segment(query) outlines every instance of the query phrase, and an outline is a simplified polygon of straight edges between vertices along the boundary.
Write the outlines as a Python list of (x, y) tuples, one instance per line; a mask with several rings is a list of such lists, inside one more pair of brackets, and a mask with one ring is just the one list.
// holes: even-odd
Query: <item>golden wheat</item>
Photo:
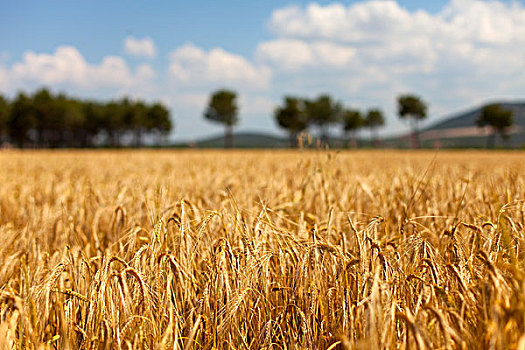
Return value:
[(366, 151), (362, 152), (306, 151), (3, 151), (0, 155), (0, 343), (3, 348), (204, 349), (395, 349), (458, 348), (525, 349), (525, 155), (521, 153)]

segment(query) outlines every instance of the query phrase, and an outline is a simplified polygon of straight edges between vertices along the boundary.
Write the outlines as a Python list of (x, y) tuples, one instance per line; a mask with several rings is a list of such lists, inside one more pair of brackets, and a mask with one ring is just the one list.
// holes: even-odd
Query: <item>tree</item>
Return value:
[(40, 146), (56, 146), (58, 135), (58, 128), (63, 125), (63, 121), (59, 119), (59, 115), (56, 110), (57, 104), (54, 97), (47, 88), (41, 88), (33, 94), (31, 103), (33, 107), (36, 120), (36, 126), (35, 128), (36, 138), (35, 142)]
[(507, 129), (514, 124), (513, 112), (514, 111), (502, 108), (500, 104), (491, 104), (484, 107), (481, 112), (477, 120), (477, 125), (480, 127), (491, 126), (492, 131), (487, 137), (487, 148), (494, 148), (496, 134), (500, 134), (503, 139), (508, 139)]
[(1, 95), (0, 96), (0, 143), (2, 139), (8, 132), (9, 114), (9, 101), (6, 99)]
[(31, 99), (27, 97), (24, 93), (19, 93), (14, 101), (12, 105), (8, 126), (11, 139), (16, 142), (19, 147), (23, 147), (29, 139), (29, 131), (35, 128), (37, 124), (36, 114)]
[(94, 144), (94, 140), (95, 136), (99, 134), (103, 130), (104, 110), (104, 106), (101, 102), (87, 101), (82, 103), (82, 112), (84, 116), (84, 122), (85, 136), (81, 143), (82, 147), (92, 146)]
[(338, 121), (341, 115), (342, 107), (340, 104), (332, 100), (330, 96), (326, 95), (321, 95), (315, 100), (306, 100), (305, 103), (306, 112), (309, 124), (315, 125), (319, 127), (321, 135), (321, 140), (324, 142), (328, 142), (329, 137), (328, 130), (329, 125)]
[(101, 112), (101, 129), (104, 130), (109, 139), (110, 146), (115, 147), (119, 147), (120, 143), (121, 137), (125, 129), (124, 118), (126, 108), (124, 104), (124, 100), (120, 101), (111, 101), (105, 104), (104, 105)]
[(172, 122), (170, 118), (170, 112), (166, 107), (159, 103), (156, 103), (148, 107), (146, 114), (147, 125), (146, 123), (148, 132), (153, 132), (157, 134), (159, 138), (157, 142), (160, 145), (160, 140), (172, 130), (173, 126)]
[(209, 101), (208, 106), (204, 114), (205, 119), (225, 125), (225, 133), (224, 144), (225, 148), (229, 148), (233, 147), (233, 126), (238, 123), (238, 108), (236, 102), (237, 94), (233, 91), (222, 89), (224, 90), (219, 90), (213, 93)]
[(357, 131), (364, 125), (364, 120), (359, 110), (345, 109), (342, 114), (343, 130), (344, 130), (345, 138), (350, 134), (350, 138), (351, 138), (350, 142), (352, 143), (354, 147), (357, 146), (357, 142), (356, 135)]
[[(158, 102), (150, 105), (140, 101), (133, 101), (127, 98), (106, 103), (89, 100), (82, 100), (69, 97), (64, 94), (53, 95), (46, 87), (38, 90), (30, 97), (21, 92), (13, 101), (8, 101), (0, 95), (0, 142), (6, 135), (13, 142), (17, 143), (20, 148), (29, 144), (42, 147), (85, 147), (93, 145), (98, 136), (105, 136), (106, 143), (114, 147), (119, 146), (122, 140), (132, 140), (138, 146), (142, 145), (143, 138), (147, 135), (162, 136), (171, 130), (172, 126), (168, 109)], [(105, 140), (101, 137), (98, 142)]]
[(64, 95), (59, 95), (56, 99), (56, 113), (58, 114), (58, 118), (61, 122), (61, 125), (57, 128), (58, 138), (57, 146), (64, 147), (76, 147), (85, 146), (86, 142), (86, 116), (83, 112), (82, 104), (78, 100), (71, 99)]
[(126, 130), (132, 133), (134, 138), (133, 142), (135, 147), (141, 147), (143, 142), (143, 136), (146, 130), (147, 124), (147, 108), (146, 104), (142, 101), (131, 101), (126, 98), (122, 100), (123, 116), (123, 120)]
[(297, 135), (308, 126), (307, 120), (305, 112), (304, 101), (298, 98), (285, 96), (284, 106), (276, 108), (274, 112), (275, 120), (280, 127), (288, 130), (289, 134), (291, 147), (297, 147)]
[(401, 119), (407, 118), (411, 126), (412, 131), (411, 140), (411, 146), (414, 148), (420, 148), (419, 132), (418, 125), (419, 121), (424, 119), (427, 115), (427, 107), (426, 103), (416, 96), (407, 94), (408, 95), (402, 95), (398, 97), (398, 114)]
[(365, 121), (365, 125), (370, 129), (371, 135), (371, 139), (374, 146), (377, 146), (377, 135), (376, 131), (378, 127), (382, 126), (386, 123), (385, 122), (382, 111), (378, 109), (370, 109), (367, 113), (367, 115)]

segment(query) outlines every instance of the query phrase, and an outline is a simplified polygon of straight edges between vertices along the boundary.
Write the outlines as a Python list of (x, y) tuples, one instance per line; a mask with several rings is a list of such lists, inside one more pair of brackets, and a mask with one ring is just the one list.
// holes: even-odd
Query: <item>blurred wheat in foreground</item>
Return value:
[(0, 152), (0, 344), (3, 348), (118, 349), (348, 349), (477, 349), (525, 349), (525, 272), (524, 268), (525, 158), (522, 153), (404, 153), (399, 151), (339, 153), (330, 151), (276, 152), (253, 151), (15, 152)]

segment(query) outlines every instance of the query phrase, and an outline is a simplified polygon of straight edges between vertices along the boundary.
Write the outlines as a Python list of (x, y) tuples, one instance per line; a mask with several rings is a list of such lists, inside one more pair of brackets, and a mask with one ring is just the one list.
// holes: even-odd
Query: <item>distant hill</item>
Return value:
[[(234, 133), (234, 148), (284, 148), (289, 147), (289, 139), (281, 138), (277, 136), (259, 133)], [(217, 136), (193, 142), (175, 145), (181, 147), (212, 148), (222, 148), (224, 145), (224, 136)]]
[[(481, 113), (483, 107), (480, 107), (455, 115), (428, 127), (423, 129), (421, 133), (421, 139), (424, 146), (431, 146), (440, 143), (444, 147), (484, 147), (486, 142), (486, 136), (491, 130), (477, 127), (476, 121)], [(511, 147), (521, 147), (525, 146), (525, 102), (503, 102), (499, 104), (504, 108), (514, 111), (514, 125), (509, 132), (510, 138), (505, 141), (505, 145)], [(504, 145), (503, 140), (497, 140), (497, 144), (501, 146)]]
[[(280, 137), (275, 135), (249, 132), (234, 133), (234, 148), (290, 148), (290, 140), (286, 137)], [(194, 142), (174, 144), (173, 147), (208, 148), (220, 148), (224, 147), (224, 136), (221, 135)], [(329, 139), (330, 147), (336, 148), (340, 148), (345, 141), (340, 138), (334, 137)], [(312, 142), (311, 147), (315, 147), (317, 136), (312, 136), (311, 140)]]

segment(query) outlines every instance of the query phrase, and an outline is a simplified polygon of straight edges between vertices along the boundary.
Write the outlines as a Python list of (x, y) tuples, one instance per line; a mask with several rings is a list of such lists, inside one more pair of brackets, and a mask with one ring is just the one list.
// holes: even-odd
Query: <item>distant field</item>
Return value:
[(1, 151), (0, 162), (0, 346), (7, 348), (62, 348), (295, 349), (465, 348), (525, 349), (525, 153), (361, 151), (355, 152), (315, 151)]

